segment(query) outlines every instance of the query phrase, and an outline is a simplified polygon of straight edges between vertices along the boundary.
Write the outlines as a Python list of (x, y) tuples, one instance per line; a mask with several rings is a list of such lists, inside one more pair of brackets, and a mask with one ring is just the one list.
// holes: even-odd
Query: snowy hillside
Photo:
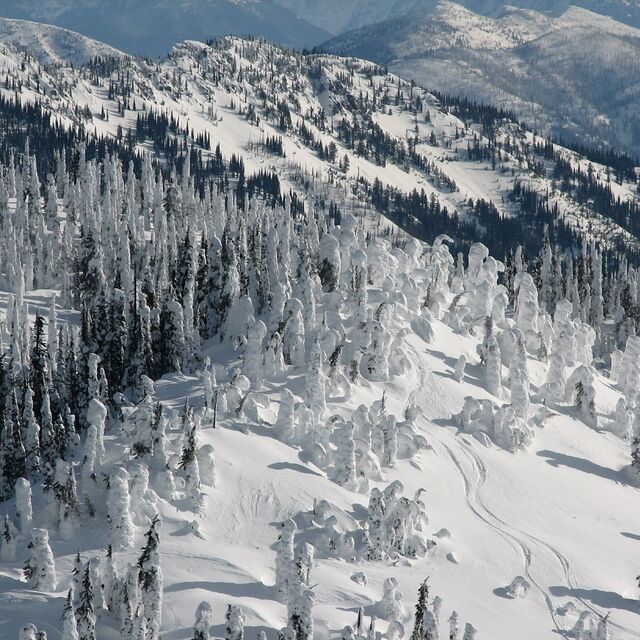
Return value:
[(44, 66), (57, 65), (80, 65), (88, 63), (94, 57), (124, 57), (121, 52), (109, 46), (87, 38), (77, 33), (47, 25), (20, 20), (15, 20), (0, 18), (0, 41), (5, 44), (10, 44), (37, 57), (38, 61)]
[[(529, 252), (540, 250), (543, 224), (550, 224), (561, 243), (597, 238), (610, 248), (620, 245), (635, 251), (640, 230), (635, 213), (640, 207), (636, 197), (637, 175), (629, 158), (592, 154), (589, 190), (577, 189), (590, 164), (587, 159), (533, 135), (507, 119), (508, 115), (438, 98), (371, 63), (325, 55), (300, 55), (262, 42), (225, 38), (211, 46), (191, 41), (178, 45), (168, 58), (157, 63), (125, 57), (103, 60), (84, 69), (67, 67), (47, 68), (6, 46), (0, 60), (0, 95), (37, 104), (67, 127), (81, 127), (85, 135), (117, 145), (131, 142), (138, 152), (153, 151), (168, 159), (176, 155), (175, 138), (196, 146), (206, 160), (214, 159), (217, 144), (226, 157), (243, 156), (247, 174), (267, 170), (277, 171), (283, 189), (302, 187), (311, 201), (340, 201), (341, 209), (376, 209), (413, 234), (430, 241), (442, 232), (454, 234), (462, 249), (477, 238), (484, 241), (502, 257), (514, 248), (513, 231)], [(523, 186), (543, 197), (545, 209), (531, 215), (521, 194)], [(390, 197), (394, 190), (409, 195), (415, 190), (419, 202)], [(515, 226), (507, 232), (503, 217)], [(35, 51), (46, 51), (46, 42)]]
[(464, 8), (458, 3), (440, 2), (435, 9), (416, 16), (395, 19), (340, 36), (323, 46), (329, 51), (365, 57), (387, 64), (397, 73), (441, 92), (467, 96), (515, 111), (519, 117), (539, 129), (570, 140), (589, 141), (625, 149), (635, 155), (640, 143), (640, 127), (634, 109), (640, 72), (640, 31), (586, 10), (572, 7), (557, 18), (530, 10), (508, 9), (498, 17), (487, 17)]
[(225, 38), (211, 45), (187, 40), (158, 62), (96, 52), (87, 66), (40, 65), (44, 34), (29, 56), (9, 42), (0, 46), (0, 516), (0, 637), (25, 639), (310, 640), (537, 640), (560, 637), (582, 640), (630, 640), (638, 637), (640, 425), (640, 272), (638, 264), (637, 170), (627, 156), (587, 150), (592, 160), (523, 129), (498, 110), (435, 96), (369, 62), (326, 55), (302, 55), (256, 40)]

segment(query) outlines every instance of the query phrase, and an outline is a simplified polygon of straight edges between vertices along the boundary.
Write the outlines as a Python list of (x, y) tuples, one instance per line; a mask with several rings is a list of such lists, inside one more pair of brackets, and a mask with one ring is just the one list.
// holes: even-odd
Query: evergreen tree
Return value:
[(162, 609), (163, 577), (160, 562), (159, 540), (158, 531), (160, 521), (156, 515), (153, 520), (149, 529), (145, 535), (146, 543), (137, 564), (139, 569), (140, 600), (142, 607), (142, 614), (145, 618), (147, 637), (151, 640), (157, 640), (159, 636)]
[(78, 597), (78, 605), (76, 611), (77, 627), (79, 640), (96, 640), (96, 614), (94, 602), (94, 586), (92, 582), (89, 564), (87, 564), (82, 575), (81, 585)]

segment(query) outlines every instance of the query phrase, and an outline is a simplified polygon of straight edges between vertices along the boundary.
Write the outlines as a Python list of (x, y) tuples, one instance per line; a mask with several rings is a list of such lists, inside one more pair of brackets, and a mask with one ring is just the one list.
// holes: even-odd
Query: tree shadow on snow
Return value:
[(615, 482), (619, 484), (627, 485), (625, 478), (620, 472), (610, 468), (599, 465), (589, 460), (549, 450), (542, 450), (537, 452), (538, 456), (549, 458), (545, 461), (552, 466), (557, 467), (568, 467)]
[(615, 609), (628, 611), (640, 614), (640, 604), (637, 600), (626, 598), (617, 593), (595, 589), (571, 588), (564, 586), (552, 586), (548, 589), (553, 596), (561, 598), (573, 598), (586, 600), (598, 607), (608, 610)]
[[(426, 348), (425, 352), (443, 362), (452, 370), (454, 370), (457, 363), (457, 359), (445, 354), (441, 351), (436, 349)], [(471, 367), (475, 365), (467, 362), (467, 367)]]
[(273, 463), (268, 466), (269, 469), (280, 470), (288, 470), (319, 477), (322, 477), (322, 475), (311, 469), (300, 464), (291, 463), (287, 462), (276, 462), (278, 463)]
[(507, 588), (503, 587), (498, 587), (493, 590), (494, 595), (504, 599), (512, 600), (514, 599), (512, 595), (508, 592)]
[(165, 588), (164, 592), (178, 592), (199, 589), (238, 598), (251, 598), (265, 600), (273, 600), (275, 596), (274, 588), (267, 586), (260, 582), (248, 583), (235, 583), (223, 582), (201, 581), (189, 581), (172, 584)]

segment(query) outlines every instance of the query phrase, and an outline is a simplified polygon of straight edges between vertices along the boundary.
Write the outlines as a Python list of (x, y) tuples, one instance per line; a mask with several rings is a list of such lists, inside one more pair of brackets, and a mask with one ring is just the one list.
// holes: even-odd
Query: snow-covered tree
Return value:
[(344, 424), (339, 433), (339, 440), (335, 456), (335, 463), (333, 481), (349, 490), (353, 491), (357, 490), (356, 464), (354, 434), (354, 426), (352, 422)]
[(449, 624), (449, 640), (459, 640), (460, 627), (459, 626), (459, 617), (457, 612), (454, 610), (448, 620)]
[(418, 591), (418, 596), (415, 608), (414, 619), (414, 625), (410, 640), (422, 640), (425, 636), (425, 614), (427, 610), (429, 595), (428, 581), (424, 580), (421, 584)]
[(403, 595), (399, 589), (397, 580), (394, 578), (386, 578), (383, 584), (383, 592), (382, 599), (375, 604), (375, 611), (378, 617), (388, 621), (402, 621), (405, 617), (406, 613), (402, 601)]
[(248, 330), (246, 347), (244, 354), (244, 361), (243, 372), (251, 382), (251, 388), (259, 391), (262, 387), (264, 375), (263, 348), (262, 344), (267, 332), (267, 326), (260, 320), (255, 321), (251, 319)]
[(33, 522), (32, 497), (31, 485), (27, 479), (20, 478), (16, 481), (15, 488), (15, 495), (17, 523), (22, 534), (29, 535)]
[(236, 605), (228, 605), (225, 616), (226, 622), (226, 629), (225, 640), (244, 640), (244, 630), (245, 616), (241, 608)]
[(4, 562), (10, 562), (14, 560), (16, 555), (16, 538), (18, 534), (16, 528), (8, 514), (5, 514), (2, 521), (0, 535), (0, 559)]
[(278, 598), (281, 602), (286, 602), (288, 597), (292, 578), (295, 574), (294, 555), (294, 538), (297, 527), (294, 521), (290, 519), (283, 522), (280, 527), (281, 531), (277, 543), (275, 567), (276, 579), (276, 587)]
[(47, 529), (33, 529), (31, 541), (28, 546), (29, 556), (24, 567), (24, 574), (29, 584), (30, 588), (42, 591), (55, 591), (57, 581), (54, 557), (49, 544), (49, 535)]
[(468, 623), (466, 623), (463, 638), (463, 640), (475, 640), (476, 638), (477, 630), (472, 624)]
[(465, 369), (467, 362), (467, 358), (463, 355), (458, 358), (454, 370), (454, 378), (459, 384), (464, 378), (465, 373)]
[(82, 576), (81, 585), (78, 596), (78, 605), (76, 609), (77, 628), (78, 632), (79, 640), (96, 640), (96, 613), (94, 599), (94, 586), (92, 582), (89, 564), (87, 564)]
[(63, 609), (62, 622), (62, 635), (61, 640), (79, 640), (77, 624), (74, 607), (74, 597), (73, 588), (69, 588)]
[(160, 561), (159, 538), (158, 534), (159, 520), (156, 516), (145, 536), (146, 542), (138, 562), (139, 573), (138, 575), (139, 583), (140, 603), (142, 607), (142, 613), (146, 622), (146, 639), (151, 640), (158, 640), (160, 629), (162, 608), (163, 578)]
[(291, 391), (285, 387), (281, 392), (279, 409), (277, 416), (275, 428), (277, 432), (277, 437), (285, 443), (293, 443), (295, 435), (295, 397)]
[(502, 398), (502, 360), (499, 345), (495, 337), (491, 336), (487, 341), (485, 359), (487, 388), (490, 393), (498, 398)]
[(192, 640), (210, 640), (210, 631), (212, 624), (213, 611), (209, 602), (203, 600), (196, 609), (193, 635)]
[(310, 356), (307, 361), (307, 369), (305, 375), (305, 392), (307, 405), (314, 413), (317, 420), (321, 420), (327, 408), (326, 401), (326, 376), (323, 367), (323, 354), (318, 340), (316, 340), (311, 350)]
[(386, 551), (387, 547), (385, 517), (386, 509), (384, 497), (382, 493), (379, 489), (375, 488), (371, 491), (368, 507), (368, 520), (369, 546), (367, 553), (367, 558), (371, 560), (383, 560), (386, 556)]
[(109, 540), (114, 549), (119, 550), (132, 549), (134, 542), (134, 527), (131, 510), (131, 500), (129, 490), (129, 473), (123, 468), (119, 468), (110, 476), (107, 497), (107, 507), (109, 526)]

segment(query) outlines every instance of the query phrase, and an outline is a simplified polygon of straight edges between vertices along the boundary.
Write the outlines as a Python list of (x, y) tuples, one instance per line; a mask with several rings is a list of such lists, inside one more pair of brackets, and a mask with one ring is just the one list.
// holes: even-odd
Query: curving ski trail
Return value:
[[(480, 480), (478, 486), (478, 496), (484, 510), (503, 526), (508, 528), (519, 536), (523, 536), (535, 545), (541, 548), (551, 555), (557, 561), (561, 568), (567, 588), (576, 591), (580, 588), (573, 575), (571, 563), (557, 548), (545, 541), (527, 532), (507, 523), (493, 512), (485, 503), (480, 492), (481, 487), (486, 483), (487, 475), (486, 467), (480, 455), (468, 444), (462, 441), (461, 448), (476, 467)], [(584, 608), (589, 610), (598, 618), (604, 617), (608, 612), (603, 611), (585, 599), (577, 595), (572, 597), (579, 602)], [(637, 632), (617, 623), (609, 618), (609, 626), (636, 636)]]
[(486, 480), (486, 468), (474, 466), (478, 472), (477, 479), (471, 479), (450, 447), (439, 439), (440, 443), (457, 469), (463, 481), (465, 490), (465, 497), (467, 504), (475, 516), (496, 532), (516, 551), (523, 561), (523, 573), (531, 584), (539, 591), (544, 600), (556, 632), (564, 637), (568, 637), (568, 631), (562, 628), (559, 623), (554, 605), (548, 593), (539, 583), (531, 573), (533, 554), (531, 549), (525, 541), (510, 531), (511, 527), (495, 516), (485, 505), (480, 494), (479, 490)]

